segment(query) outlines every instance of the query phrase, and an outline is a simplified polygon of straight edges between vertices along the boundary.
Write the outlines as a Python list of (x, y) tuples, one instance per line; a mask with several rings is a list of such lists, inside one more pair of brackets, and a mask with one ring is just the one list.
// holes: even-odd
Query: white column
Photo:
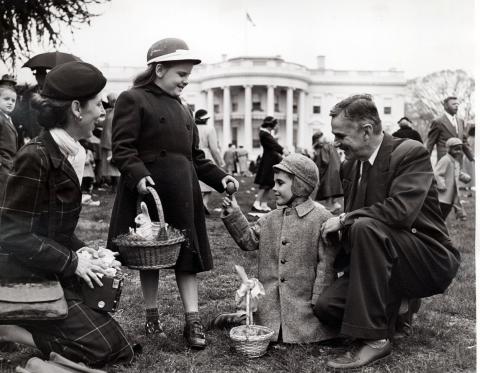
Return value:
[(209, 115), (210, 115), (210, 119), (208, 122), (209, 125), (214, 126), (214, 120), (215, 116), (214, 107), (214, 93), (212, 88), (211, 88), (207, 90), (207, 104), (206, 109)]
[(244, 117), (244, 147), (251, 155), (252, 151), (252, 87), (249, 85), (244, 86), (245, 92), (245, 97), (244, 106), (245, 110)]
[(226, 85), (223, 89), (223, 141), (222, 148), (224, 152), (228, 147), (228, 145), (231, 141), (230, 112), (231, 108), (230, 91), (230, 87)]
[(208, 95), (207, 91), (201, 91), (202, 102), (201, 105), (202, 105), (201, 107), (197, 107), (194, 109), (196, 109), (195, 111), (201, 108), (202, 109), (204, 109), (208, 111)]
[(308, 135), (305, 120), (305, 91), (300, 90), (299, 94), (298, 103), (298, 134), (297, 143), (300, 147), (305, 149), (309, 147)]
[(287, 87), (286, 106), (286, 146), (289, 150), (293, 151), (293, 88), (289, 87), (288, 89)]
[(267, 89), (267, 115), (270, 116), (274, 116), (274, 88), (276, 88), (272, 85), (269, 85)]

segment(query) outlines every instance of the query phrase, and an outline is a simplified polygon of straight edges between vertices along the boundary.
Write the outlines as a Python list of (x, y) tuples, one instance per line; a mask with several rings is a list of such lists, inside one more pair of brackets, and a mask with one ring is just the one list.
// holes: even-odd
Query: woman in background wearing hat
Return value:
[[(203, 109), (199, 109), (195, 114), (195, 122), (197, 126), (199, 134), (199, 147), (204, 153), (206, 158), (212, 160), (217, 166), (222, 167), (223, 165), (222, 158), (219, 151), (216, 131), (213, 125), (209, 126), (207, 124), (209, 117), (208, 112)], [(209, 201), (211, 194), (215, 189), (200, 181), (200, 186), (202, 194), (205, 212), (208, 216), (210, 214), (209, 207)]]
[(255, 184), (259, 185), (259, 191), (251, 211), (266, 213), (272, 210), (268, 205), (269, 193), (274, 185), (274, 179), (273, 166), (282, 160), (282, 154), (288, 155), (288, 151), (283, 149), (283, 148), (272, 135), (277, 126), (277, 120), (271, 116), (267, 116), (262, 123), (259, 134), (260, 143), (263, 148), (263, 153), (254, 182)]
[[(159, 195), (162, 203), (166, 222), (177, 229), (186, 230), (187, 240), (182, 246), (175, 268), (176, 280), (183, 303), (186, 322), (184, 333), (188, 345), (194, 348), (205, 348), (206, 340), (198, 312), (198, 293), (196, 273), (212, 269), (212, 259), (207, 234), (202, 197), (198, 180), (202, 181), (223, 193), (227, 182), (233, 181), (238, 189), (238, 182), (206, 158), (198, 146), (199, 142), (198, 131), (190, 111), (179, 97), (187, 83), (193, 66), (201, 61), (192, 55), (184, 41), (168, 37), (153, 44), (147, 52), (147, 69), (134, 79), (133, 88), (120, 94), (115, 107), (112, 131), (112, 161), (119, 169), (121, 174), (111, 218), (108, 247), (115, 250), (112, 240), (120, 234), (129, 232), (129, 227), (135, 226), (134, 219), (137, 213), (137, 199), (140, 194), (148, 194), (147, 186), (153, 186)], [(145, 329), (147, 335), (163, 334), (157, 306), (157, 298), (159, 274), (158, 270), (140, 271), (140, 280), (146, 308), (146, 320)], [(151, 213), (156, 214), (155, 204), (147, 198), (146, 202)]]
[(52, 69), (47, 75), (42, 94), (34, 96), (34, 104), (39, 111), (39, 122), (44, 129), (40, 134), (17, 152), (12, 173), (8, 177), (0, 207), (0, 271), (3, 280), (18, 278), (20, 272), (29, 277), (49, 278), (56, 275), (62, 286), (68, 306), (68, 316), (61, 320), (27, 322), (20, 325), (0, 325), (0, 341), (10, 341), (36, 347), (46, 354), (53, 351), (73, 360), (96, 366), (120, 360), (132, 360), (133, 350), (122, 329), (110, 315), (93, 310), (84, 304), (80, 291), (81, 281), (85, 281), (91, 288), (93, 283), (103, 286), (97, 274), (105, 272), (99, 263), (75, 253), (86, 245), (74, 235), (81, 208), (81, 192), (80, 188), (85, 160), (85, 150), (77, 140), (91, 136), (95, 123), (104, 113), (100, 93), (106, 83), (106, 79), (96, 67), (83, 62), (69, 62)]

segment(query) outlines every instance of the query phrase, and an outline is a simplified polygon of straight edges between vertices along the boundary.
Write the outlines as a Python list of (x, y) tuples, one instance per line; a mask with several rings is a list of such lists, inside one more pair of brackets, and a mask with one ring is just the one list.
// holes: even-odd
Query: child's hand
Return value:
[(228, 215), (228, 214), (232, 213), (233, 209), (235, 208), (239, 208), (239, 206), (234, 195), (230, 196), (224, 197), (222, 204), (224, 215)]

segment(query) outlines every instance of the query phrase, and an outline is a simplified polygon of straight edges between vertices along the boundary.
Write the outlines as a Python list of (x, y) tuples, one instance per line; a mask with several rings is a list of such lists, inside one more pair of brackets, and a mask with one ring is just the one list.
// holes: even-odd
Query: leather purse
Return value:
[(66, 318), (68, 313), (68, 307), (64, 295), (63, 289), (58, 281), (26, 282), (18, 282), (4, 282), (0, 283), (0, 322), (23, 321), (30, 321), (60, 319)]

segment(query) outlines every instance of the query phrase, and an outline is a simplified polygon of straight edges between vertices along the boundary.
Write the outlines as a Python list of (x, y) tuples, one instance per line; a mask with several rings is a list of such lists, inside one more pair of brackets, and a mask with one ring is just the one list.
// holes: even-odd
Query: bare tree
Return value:
[(475, 116), (474, 111), (474, 100), (475, 84), (474, 79), (462, 70), (442, 70), (444, 71), (435, 72), (426, 76), (414, 79), (407, 82), (407, 86), (408, 92), (406, 102), (406, 112), (416, 125), (416, 128), (424, 139), (426, 138), (430, 124), (434, 118), (439, 116), (444, 112), (442, 101), (449, 96), (454, 96), (458, 97), (460, 105), (458, 115), (464, 118), (466, 123), (473, 121)]
[(0, 38), (1, 42), (0, 57), (2, 61), (9, 63), (14, 67), (16, 57), (21, 56), (28, 57), (31, 47), (33, 41), (41, 42), (46, 39), (51, 45), (56, 46), (61, 42), (61, 37), (62, 27), (66, 27), (72, 32), (77, 24), (89, 24), (92, 17), (97, 15), (88, 10), (89, 6), (103, 3), (111, 0), (0, 0)]

